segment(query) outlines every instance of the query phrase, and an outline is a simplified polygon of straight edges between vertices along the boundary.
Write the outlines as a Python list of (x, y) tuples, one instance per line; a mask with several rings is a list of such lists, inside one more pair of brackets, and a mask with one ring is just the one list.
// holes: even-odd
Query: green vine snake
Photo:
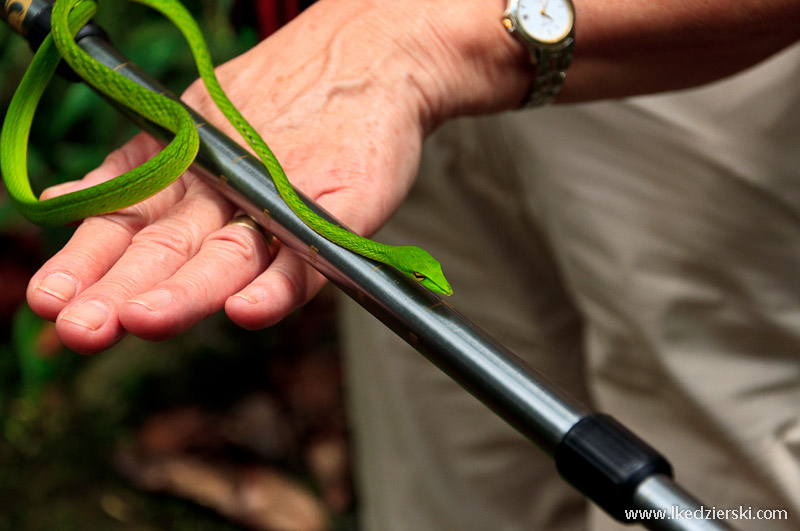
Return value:
[[(90, 216), (116, 211), (146, 199), (174, 181), (191, 165), (199, 149), (199, 141), (196, 126), (187, 110), (180, 103), (149, 91), (93, 59), (73, 42), (74, 34), (97, 12), (96, 0), (57, 0), (52, 11), (52, 31), (39, 48), (10, 103), (0, 137), (0, 165), (9, 196), (17, 209), (33, 223), (50, 226), (65, 224)], [(27, 144), (36, 106), (62, 57), (78, 75), (98, 90), (155, 123), (169, 130), (175, 135), (162, 151), (142, 165), (104, 183), (39, 202), (32, 190), (27, 172)], [(213, 64), (202, 35), (192, 16), (178, 0), (132, 0), (161, 12), (180, 30), (190, 47), (200, 75), (213, 101), (265, 165), (284, 201), (305, 224), (330, 241), (361, 255), (391, 266), (432, 291), (447, 295), (453, 292), (438, 263), (426, 250), (411, 246), (391, 246), (364, 238), (325, 220), (308, 208), (295, 192), (280, 164), (268, 146), (228, 99), (215, 76)]]

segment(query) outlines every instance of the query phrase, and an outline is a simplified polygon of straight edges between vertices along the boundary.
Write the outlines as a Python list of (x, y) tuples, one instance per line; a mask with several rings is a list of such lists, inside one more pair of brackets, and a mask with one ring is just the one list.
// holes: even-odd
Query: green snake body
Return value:
[[(191, 165), (198, 151), (199, 141), (196, 127), (189, 113), (180, 103), (149, 91), (93, 59), (73, 42), (73, 37), (95, 12), (98, 6), (94, 0), (57, 0), (52, 11), (52, 32), (41, 45), (11, 101), (0, 137), (0, 163), (10, 198), (18, 210), (33, 222), (42, 225), (60, 225), (91, 216), (115, 211), (136, 203), (156, 193), (174, 181)], [(162, 151), (142, 165), (109, 181), (40, 202), (32, 191), (27, 173), (27, 145), (35, 108), (62, 57), (78, 75), (98, 90), (143, 116), (169, 130), (175, 135)], [(161, 12), (182, 32), (192, 51), (200, 75), (213, 101), (265, 165), (284, 201), (303, 222), (326, 239), (363, 256), (392, 266), (432, 291), (448, 295), (453, 292), (438, 262), (425, 250), (411, 246), (390, 246), (364, 238), (323, 219), (306, 206), (293, 189), (280, 164), (268, 146), (228, 99), (215, 76), (213, 64), (201, 33), (189, 12), (178, 0), (132, 0)]]

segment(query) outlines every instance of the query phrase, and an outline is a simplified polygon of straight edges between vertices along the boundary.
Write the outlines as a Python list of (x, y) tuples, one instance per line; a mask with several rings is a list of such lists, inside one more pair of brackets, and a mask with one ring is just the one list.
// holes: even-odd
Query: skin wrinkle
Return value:
[[(180, 276), (181, 282), (180, 286), (170, 286), (169, 291), (173, 292), (173, 299), (176, 295), (180, 298), (187, 300), (191, 300), (196, 297), (206, 298), (208, 296), (209, 286), (213, 286), (214, 283), (222, 281), (219, 277), (211, 278), (206, 271), (194, 269), (194, 270), (183, 272)], [(206, 317), (215, 312), (208, 309), (203, 309), (202, 317)]]
[[(303, 298), (302, 295), (305, 291), (305, 286), (301, 284), (300, 279), (296, 279), (291, 273), (286, 271), (286, 267), (283, 261), (276, 260), (273, 266), (268, 271), (273, 274), (271, 279), (274, 284), (275, 274), (280, 279), (285, 288), (276, 290), (285, 292), (289, 294), (289, 299), (293, 301), (297, 301)], [(285, 248), (281, 248), (281, 251), (286, 252)]]
[[(97, 283), (100, 286), (111, 288), (113, 292), (120, 294), (120, 298), (127, 299), (135, 294), (139, 293), (141, 273), (135, 268), (128, 273), (114, 276), (113, 278), (105, 278)], [(87, 297), (80, 302), (85, 302), (91, 300), (97, 300), (97, 297)], [(113, 308), (117, 305), (110, 305), (109, 308)], [(71, 307), (77, 306), (78, 302)]]
[(516, 89), (522, 94), (529, 81), (527, 75), (519, 76), (515, 72), (527, 73), (529, 68), (527, 52), (506, 33), (499, 21), (504, 5), (503, 0), (496, 0), (496, 12), (484, 3), (468, 3), (454, 7), (451, 2), (439, 2), (437, 9), (421, 10), (408, 39), (394, 42), (396, 46), (404, 46), (407, 54), (420, 64), (428, 75), (419, 81), (426, 105), (430, 108), (423, 122), (423, 132), (427, 134), (443, 121), (455, 116), (506, 109), (496, 103), (499, 87), (505, 92)]
[[(82, 248), (71, 248), (65, 252), (65, 256), (71, 267), (80, 271), (106, 271), (104, 265), (98, 258), (102, 253), (103, 249), (99, 249), (88, 247)], [(77, 293), (82, 292), (80, 280), (77, 285), (78, 288)], [(56, 268), (52, 271), (64, 272), (60, 268)], [(48, 273), (51, 272), (48, 268)]]
[(409, 69), (404, 78), (405, 83), (414, 93), (418, 94), (419, 99), (422, 103), (418, 111), (418, 120), (422, 124), (422, 129), (426, 135), (436, 127), (433, 125), (434, 105), (433, 100), (427, 91), (423, 87), (423, 83), (416, 71), (421, 70), (430, 78), (435, 78), (426, 65), (411, 51), (409, 46), (401, 41), (396, 44), (407, 53), (413, 63), (417, 65), (417, 69)]
[[(386, 84), (372, 76), (367, 79), (354, 79), (350, 77), (338, 80), (332, 78), (338, 75), (338, 47), (347, 41), (342, 39), (334, 40), (328, 51), (322, 85), (331, 87), (324, 92), (324, 96), (316, 99), (320, 107), (317, 111), (307, 102), (302, 101), (297, 107), (298, 113), (283, 116), (277, 126), (279, 131), (287, 131), (304, 127), (312, 113), (330, 109), (339, 106), (347, 108), (349, 100), (357, 100), (364, 92), (372, 90), (384, 90)], [(305, 190), (313, 200), (358, 188), (371, 189), (380, 186), (375, 177), (380, 172), (376, 165), (380, 164), (379, 153), (387, 153), (387, 149), (379, 150), (373, 141), (369, 141), (367, 148), (367, 156), (359, 156), (357, 152), (351, 155), (338, 153), (335, 155), (341, 162), (326, 172), (325, 179), (315, 179), (314, 183), (324, 183), (324, 188), (307, 188), (300, 182), (298, 188)], [(373, 111), (361, 110), (351, 123), (338, 125), (333, 135), (342, 139), (342, 145), (348, 145), (347, 137), (364, 130), (369, 131), (366, 136), (372, 138), (384, 136), (377, 131), (387, 124), (393, 123), (399, 118), (393, 118), (394, 106), (382, 104), (391, 98), (378, 98)], [(290, 178), (295, 172), (295, 167), (302, 168), (308, 160), (319, 155), (304, 151), (300, 153), (289, 152), (284, 166)], [(384, 116), (384, 119), (371, 118), (360, 126), (359, 122), (362, 116)]]
[[(364, 80), (364, 72), (351, 73), (340, 80), (344, 67), (349, 64), (342, 60), (341, 48), (349, 45), (352, 39), (347, 38), (346, 33), (351, 30), (367, 16), (372, 9), (358, 11), (327, 38), (321, 58), (311, 63), (306, 62), (292, 63), (293, 68), (289, 69), (284, 64), (273, 79), (265, 81), (274, 87), (271, 100), (275, 119), (271, 124), (271, 129), (276, 133), (292, 128), (292, 124), (306, 124), (309, 117), (322, 111), (333, 94), (338, 92), (349, 93), (348, 89)], [(263, 102), (259, 91), (248, 91), (234, 101), (245, 108), (258, 108)], [(222, 84), (232, 86), (251, 85), (253, 80), (245, 79), (253, 76), (250, 71), (240, 71)], [(318, 92), (319, 87), (331, 84), (331, 88), (322, 97)], [(202, 89), (204, 106), (215, 107)], [(295, 87), (295, 80), (300, 80), (305, 77), (309, 78), (305, 82), (301, 82), (299, 87)], [(203, 84), (195, 82), (190, 90), (193, 92)], [(224, 79), (227, 68), (223, 67), (218, 74)], [(280, 38), (282, 32), (278, 31), (273, 38)], [(271, 66), (266, 69), (267, 74), (275, 69)], [(263, 83), (263, 78), (259, 78), (257, 84)], [(374, 81), (381, 78), (369, 76)], [(356, 34), (362, 32), (355, 27)], [(256, 52), (257, 47), (247, 54)], [(363, 71), (368, 71), (369, 67), (364, 67)], [(315, 69), (316, 75), (309, 72)], [(293, 116), (297, 111), (301, 114)], [(223, 117), (217, 112), (218, 118)], [(236, 95), (235, 91), (229, 93)]]
[(188, 227), (183, 223), (165, 221), (155, 224), (149, 225), (134, 235), (131, 241), (130, 250), (139, 247), (145, 249), (152, 258), (160, 262), (165, 260), (166, 256), (175, 256), (187, 260), (196, 255), (200, 247), (199, 240), (194, 233), (194, 229)]
[[(126, 209), (108, 214), (104, 215), (102, 218), (95, 216), (90, 217), (83, 220), (82, 224), (88, 228), (101, 225), (105, 227), (107, 221), (125, 233), (126, 237), (129, 241), (138, 232), (148, 225), (148, 219), (157, 219), (157, 216), (153, 215), (149, 218), (141, 213), (150, 210), (147, 200)], [(109, 230), (105, 228), (102, 230)]]
[(203, 221), (200, 225), (207, 226), (227, 222), (235, 210), (235, 206), (228, 202), (220, 195), (206, 182), (193, 176), (194, 180), (187, 189), (182, 201), (162, 214), (163, 220), (181, 223), (180, 219), (185, 216), (197, 217)]
[[(425, 79), (419, 79), (416, 73), (417, 70), (424, 72), (429, 83), (433, 83), (439, 94), (457, 94), (459, 91), (451, 91), (446, 80), (457, 78), (453, 71), (455, 60), (445, 60), (438, 64), (433, 59), (434, 54), (429, 50), (434, 50), (444, 58), (453, 57), (457, 55), (453, 44), (442, 35), (441, 25), (427, 17), (423, 21), (422, 33), (424, 37), (417, 37), (409, 42), (400, 41), (396, 44), (411, 58), (418, 69), (408, 69), (410, 79), (424, 102), (420, 109), (420, 118), (425, 134), (429, 133), (439, 125), (444, 119), (444, 114), (435, 103), (436, 98), (425, 89)], [(446, 68), (447, 75), (442, 74)]]
[[(98, 217), (93, 217), (87, 218), (82, 222), (81, 227), (84, 230), (93, 228), (94, 225), (103, 225), (103, 232), (109, 232), (115, 230), (119, 233), (118, 238), (126, 238), (128, 245), (135, 234), (143, 227), (136, 227), (137, 223), (131, 223), (131, 221), (137, 221), (141, 217), (121, 212), (105, 215), (102, 219)], [(108, 221), (112, 224), (110, 226), (104, 221)], [(71, 251), (76, 253), (78, 249)]]
[[(383, 79), (373, 73), (366, 74), (361, 72), (343, 76), (341, 72), (346, 64), (342, 59), (344, 55), (342, 48), (349, 45), (349, 41), (344, 35), (345, 28), (340, 28), (330, 39), (326, 47), (319, 74), (311, 80), (277, 111), (278, 117), (272, 124), (276, 136), (285, 131), (302, 130), (314, 116), (337, 104), (339, 100), (346, 100), (355, 96), (360, 96), (369, 91), (384, 87)], [(325, 91), (320, 95), (318, 87), (325, 87)], [(375, 64), (382, 65), (385, 59)]]
[[(225, 226), (223, 230), (217, 231), (206, 237), (201, 245), (201, 248), (213, 248), (217, 256), (223, 256), (228, 255), (234, 258), (234, 260), (230, 260), (231, 264), (239, 263), (238, 257), (242, 261), (249, 264), (258, 261), (261, 255), (258, 249), (258, 245), (257, 240), (263, 240), (263, 238), (257, 234), (249, 235), (245, 236), (242, 230), (234, 226)], [(244, 229), (250, 232), (255, 232), (248, 229)]]

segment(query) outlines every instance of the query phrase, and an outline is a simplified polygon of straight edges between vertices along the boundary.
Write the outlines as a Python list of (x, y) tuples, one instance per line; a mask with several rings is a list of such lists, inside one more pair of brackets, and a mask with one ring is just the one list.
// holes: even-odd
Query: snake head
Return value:
[(441, 266), (428, 252), (420, 248), (411, 246), (404, 246), (399, 249), (391, 265), (426, 288), (434, 292), (448, 296), (452, 294), (453, 290), (443, 274)]

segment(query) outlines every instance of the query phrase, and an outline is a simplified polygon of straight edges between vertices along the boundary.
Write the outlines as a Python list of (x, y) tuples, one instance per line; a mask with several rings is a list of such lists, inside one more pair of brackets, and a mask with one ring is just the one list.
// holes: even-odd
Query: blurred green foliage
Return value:
[[(111, 462), (112, 449), (150, 412), (171, 403), (204, 402), (211, 407), (222, 407), (238, 393), (260, 384), (265, 353), (268, 349), (289, 350), (290, 339), (281, 339), (278, 332), (244, 333), (219, 315), (206, 321), (189, 334), (155, 345), (129, 337), (104, 354), (87, 358), (65, 350), (58, 341), (52, 324), (37, 318), (24, 303), (25, 282), (47, 257), (63, 246), (73, 229), (42, 230), (28, 223), (12, 210), (2, 191), (0, 195), (0, 281), (3, 285), (0, 313), (0, 530), (121, 529), (234, 529), (231, 525), (202, 508), (177, 500), (140, 494), (115, 474)], [(35, 119), (29, 150), (29, 171), (36, 189), (81, 177), (137, 131), (122, 116), (85, 86), (55, 79), (46, 94)], [(126, 2), (104, 2), (96, 19), (120, 50), (178, 94), (196, 77), (193, 60), (178, 31), (159, 15), (137, 4)], [(217, 65), (256, 44), (256, 28), (245, 26), (234, 28), (231, 22), (234, 0), (183, 0), (201, 24)], [(3, 113), (32, 55), (26, 42), (0, 23), (0, 109)]]
[[(97, 96), (85, 84), (68, 82), (55, 77), (40, 106), (32, 132), (29, 150), (29, 171), (35, 190), (81, 176), (100, 163), (109, 152), (135, 133), (136, 129), (114, 109)], [(160, 80), (175, 93), (180, 94), (197, 76), (192, 56), (180, 33), (165, 18), (145, 7), (132, 2), (102, 2), (96, 20), (109, 34), (114, 45), (140, 66)], [(216, 63), (220, 64), (254, 45), (256, 38), (256, 29), (245, 27), (236, 32), (230, 22), (233, 1), (184, 1), (200, 23)], [(0, 108), (4, 112), (16, 86), (30, 60), (31, 54), (26, 42), (0, 22)]]

